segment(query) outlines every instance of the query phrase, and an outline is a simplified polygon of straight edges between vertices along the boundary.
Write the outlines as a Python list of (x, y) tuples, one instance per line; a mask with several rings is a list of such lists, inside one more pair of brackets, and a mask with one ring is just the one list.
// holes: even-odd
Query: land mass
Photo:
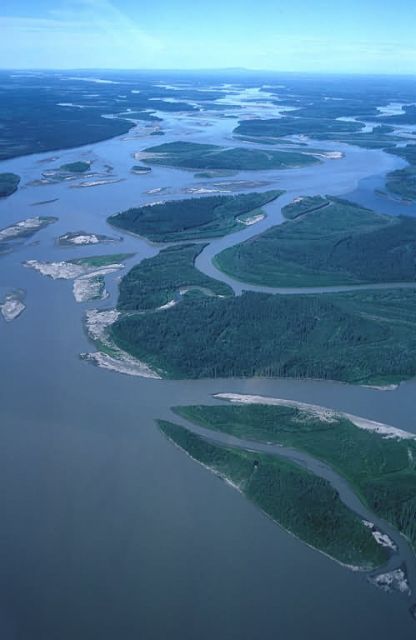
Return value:
[(0, 197), (7, 197), (14, 193), (17, 189), (20, 181), (20, 177), (16, 174), (12, 173), (0, 173)]
[(139, 207), (132, 208), (109, 217), (108, 222), (118, 228), (146, 237), (155, 242), (165, 242), (222, 236), (244, 227), (244, 223), (238, 218), (254, 211), (279, 197), (284, 192), (276, 190), (259, 193), (254, 193), (224, 196), (218, 195), (214, 196), (154, 203)]
[(388, 289), (338, 294), (312, 295), (272, 295), (248, 292), (238, 297), (183, 299), (181, 303), (160, 313), (120, 317), (110, 328), (112, 338), (119, 347), (150, 366), (166, 377), (177, 378), (230, 377), (251, 377), (255, 376), (329, 379), (352, 383), (379, 385), (396, 383), (416, 376), (416, 292), (412, 289)]
[(215, 264), (223, 271), (240, 280), (273, 287), (311, 287), (374, 283), (413, 282), (416, 278), (416, 219), (402, 216), (396, 218), (379, 214), (344, 200), (329, 198), (324, 201), (318, 197), (290, 205), (282, 213), (296, 219), (270, 229), (260, 235), (225, 250), (215, 257)]
[(206, 245), (200, 244), (186, 244), (165, 248), (154, 258), (146, 259), (132, 268), (120, 283), (118, 304), (117, 306), (120, 311), (146, 310), (155, 309), (170, 303), (174, 304), (180, 294), (190, 289), (204, 292), (209, 295), (228, 296), (234, 294), (229, 286), (202, 273), (194, 267), (195, 259)]
[(411, 540), (412, 545), (416, 548), (416, 472), (414, 462), (416, 455), (416, 436), (363, 420), (352, 418), (327, 410), (278, 399), (263, 399), (241, 396), (239, 401), (250, 403), (225, 406), (205, 406), (183, 407), (175, 409), (179, 414), (206, 428), (254, 441), (278, 444), (301, 450), (327, 463), (338, 473), (347, 479), (359, 495), (374, 513), (388, 521)]
[(278, 456), (273, 456), (261, 453), (252, 453), (235, 448), (231, 449), (211, 442), (174, 423), (159, 420), (159, 427), (168, 438), (191, 457), (231, 484), (277, 523), (313, 547), (322, 551), (344, 564), (364, 569), (371, 569), (384, 563), (388, 557), (386, 549), (379, 545), (361, 519), (346, 507), (333, 487), (325, 480), (293, 463)]
[(146, 164), (156, 164), (188, 169), (225, 170), (267, 170), (292, 168), (316, 163), (320, 161), (312, 155), (295, 151), (268, 150), (240, 148), (227, 148), (215, 145), (179, 141), (146, 148), (142, 160)]
[(388, 191), (404, 200), (412, 201), (416, 201), (416, 145), (412, 145), (391, 149), (390, 153), (398, 156), (409, 162), (410, 166), (389, 173), (386, 178), (386, 187)]

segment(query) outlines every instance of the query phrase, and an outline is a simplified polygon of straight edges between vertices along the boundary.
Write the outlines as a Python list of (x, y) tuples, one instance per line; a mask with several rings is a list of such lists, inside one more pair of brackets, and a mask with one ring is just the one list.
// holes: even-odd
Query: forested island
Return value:
[(17, 189), (20, 182), (20, 176), (13, 173), (9, 173), (0, 173), (0, 197), (5, 197), (9, 196), (14, 193)]
[(227, 148), (216, 145), (178, 141), (151, 147), (145, 149), (142, 161), (146, 164), (162, 165), (190, 169), (250, 170), (264, 170), (292, 168), (316, 163), (320, 161), (312, 155), (296, 151), (249, 149), (244, 147), (236, 148)]
[(240, 296), (223, 298), (201, 297), (191, 300), (183, 299), (181, 303), (158, 314), (126, 315), (119, 318), (111, 327), (111, 336), (118, 346), (164, 375), (171, 378), (246, 377), (261, 376), (329, 379), (358, 384), (386, 385), (416, 376), (416, 291), (412, 289), (390, 289), (337, 294), (313, 295), (273, 295), (247, 292)]
[(215, 257), (215, 263), (220, 269), (238, 279), (257, 284), (279, 287), (306, 287), (374, 283), (414, 282), (416, 278), (416, 219), (404, 216), (396, 217), (381, 215), (344, 200), (333, 198), (311, 198), (293, 203), (282, 210), (283, 214), (295, 219), (278, 226), (273, 227), (262, 234), (225, 250)]
[(254, 193), (234, 195), (221, 195), (153, 203), (148, 205), (132, 208), (109, 217), (108, 222), (118, 228), (144, 236), (155, 242), (165, 242), (222, 236), (244, 227), (244, 223), (238, 218), (254, 211), (279, 197), (284, 192), (276, 190), (259, 193)]
[(60, 166), (60, 170), (64, 172), (74, 173), (78, 173), (82, 174), (89, 170), (91, 166), (91, 162), (81, 161), (76, 161), (71, 163), (67, 163)]
[(166, 436), (195, 460), (226, 480), (275, 521), (305, 542), (346, 565), (362, 569), (372, 569), (384, 563), (389, 555), (386, 548), (377, 543), (371, 531), (356, 514), (349, 510), (341, 500), (337, 492), (328, 482), (290, 461), (275, 455), (269, 455), (262, 453), (253, 453), (237, 448), (228, 448), (212, 442), (172, 422), (159, 421), (159, 427)]
[(309, 138), (320, 140), (333, 140), (366, 148), (392, 148), (401, 139), (394, 135), (394, 128), (384, 124), (377, 125), (370, 131), (363, 131), (364, 123), (355, 121), (332, 118), (319, 117), (320, 109), (314, 117), (300, 117), (300, 110), (292, 112), (295, 116), (288, 116), (272, 119), (253, 119), (240, 121), (234, 132), (236, 136), (245, 139), (274, 142), (279, 142), (284, 136), (305, 136)]
[(247, 440), (284, 445), (303, 451), (328, 464), (338, 473), (349, 481), (352, 487), (374, 513), (388, 521), (409, 538), (416, 548), (416, 470), (413, 462), (416, 455), (416, 436), (398, 430), (315, 407), (293, 402), (270, 399), (270, 404), (261, 404), (262, 398), (249, 399), (242, 396), (241, 401), (250, 403), (240, 405), (179, 407), (174, 410), (179, 414), (206, 428), (225, 433)]

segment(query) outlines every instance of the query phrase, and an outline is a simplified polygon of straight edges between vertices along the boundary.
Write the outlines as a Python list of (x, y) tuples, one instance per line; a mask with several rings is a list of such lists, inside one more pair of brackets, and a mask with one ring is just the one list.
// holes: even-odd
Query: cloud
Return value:
[(164, 47), (160, 39), (142, 29), (140, 26), (117, 9), (107, 0), (74, 0), (66, 4), (65, 10), (54, 9), (44, 17), (0, 17), (0, 31), (2, 35), (0, 42), (0, 59), (3, 67), (89, 67), (93, 66), (138, 67), (148, 64)]

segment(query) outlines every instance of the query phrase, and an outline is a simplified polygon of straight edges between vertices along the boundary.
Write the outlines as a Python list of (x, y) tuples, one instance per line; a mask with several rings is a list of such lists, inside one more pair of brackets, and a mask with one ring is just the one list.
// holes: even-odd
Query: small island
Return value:
[(17, 174), (11, 173), (0, 173), (0, 197), (7, 197), (11, 195), (16, 192), (21, 179)]
[(59, 218), (51, 216), (37, 216), (32, 218), (28, 218), (11, 225), (0, 230), (0, 253), (9, 251), (26, 238), (30, 238), (42, 229), (56, 222)]
[(67, 163), (60, 166), (60, 171), (65, 172), (80, 174), (87, 172), (91, 167), (92, 162), (88, 161), (75, 161), (77, 162)]
[(123, 261), (128, 259), (135, 254), (119, 254), (92, 256), (65, 261), (55, 262), (40, 262), (36, 260), (30, 260), (23, 262), (24, 266), (35, 270), (45, 276), (55, 279), (73, 280), (73, 293), (74, 297), (77, 302), (86, 302), (105, 299), (108, 295), (106, 290), (104, 277), (116, 271), (124, 268)]
[(133, 165), (131, 169), (131, 172), (136, 175), (145, 175), (151, 172), (152, 171), (151, 167), (147, 167), (143, 165)]
[(312, 155), (296, 151), (249, 149), (244, 147), (228, 148), (215, 145), (179, 141), (148, 148), (147, 147), (141, 155), (142, 162), (146, 164), (162, 165), (195, 170), (262, 170), (283, 169), (299, 167), (320, 162)]
[(6, 322), (11, 322), (16, 319), (22, 314), (26, 307), (23, 301), (25, 296), (25, 292), (20, 290), (18, 291), (14, 291), (9, 293), (5, 296), (4, 301), (0, 302), (0, 312)]
[(117, 238), (109, 236), (103, 235), (105, 234), (90, 233), (83, 231), (77, 231), (75, 232), (68, 232), (58, 237), (57, 241), (59, 245), (66, 246), (93, 245), (101, 243), (109, 243), (122, 241), (122, 238)]
[(258, 209), (279, 197), (284, 192), (275, 190), (265, 192), (234, 195), (221, 195), (153, 203), (139, 207), (135, 207), (109, 217), (108, 222), (116, 227), (145, 237), (155, 242), (165, 242), (203, 238), (211, 238), (225, 235), (244, 227), (246, 223), (240, 218), (254, 212), (258, 215)]

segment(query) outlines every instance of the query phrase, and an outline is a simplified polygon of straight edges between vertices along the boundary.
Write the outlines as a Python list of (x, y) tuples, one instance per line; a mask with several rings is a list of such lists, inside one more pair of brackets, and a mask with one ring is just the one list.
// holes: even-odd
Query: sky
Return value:
[(135, 69), (205, 69), (241, 67), (253, 69), (300, 72), (414, 74), (416, 70), (416, 0), (399, 0), (384, 2), (380, 0), (53, 0), (2, 0), (0, 4), (0, 67), (4, 69), (63, 69), (80, 68)]

